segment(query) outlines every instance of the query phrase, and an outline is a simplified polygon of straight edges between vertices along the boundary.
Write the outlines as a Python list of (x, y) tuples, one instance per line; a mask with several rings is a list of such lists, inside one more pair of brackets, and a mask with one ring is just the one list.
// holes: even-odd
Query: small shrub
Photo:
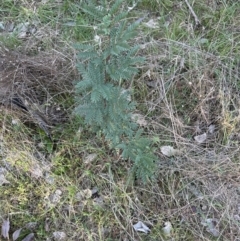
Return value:
[(77, 44), (76, 47), (79, 51), (77, 68), (83, 78), (76, 83), (76, 100), (77, 106), (74, 113), (85, 117), (85, 123), (91, 126), (96, 132), (100, 131), (111, 144), (111, 148), (118, 148), (122, 150), (122, 157), (131, 159), (134, 163), (133, 171), (144, 181), (148, 181), (149, 177), (153, 177), (156, 158), (151, 149), (151, 141), (143, 135), (143, 131), (138, 126), (132, 119), (132, 114), (137, 106), (131, 99), (131, 90), (124, 88), (127, 84), (138, 71), (136, 65), (144, 62), (144, 58), (137, 56), (138, 46), (131, 46), (130, 41), (136, 35), (136, 31), (141, 20), (130, 23), (125, 19), (128, 14), (127, 10), (124, 11), (122, 0), (117, 0), (114, 4), (110, 6), (103, 0), (101, 6), (95, 1), (87, 1), (89, 2), (81, 7), (84, 13), (88, 14), (94, 25), (95, 35), (93, 43), (83, 44)]

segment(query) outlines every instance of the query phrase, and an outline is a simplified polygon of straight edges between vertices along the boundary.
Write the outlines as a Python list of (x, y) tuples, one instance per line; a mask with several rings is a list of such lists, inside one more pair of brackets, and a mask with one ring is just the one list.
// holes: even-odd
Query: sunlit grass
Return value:
[[(9, 217), (11, 224), (11, 233), (31, 222), (38, 224), (32, 230), (24, 228), (19, 240), (31, 232), (35, 233), (36, 240), (45, 240), (53, 236), (53, 232), (62, 231), (66, 233), (68, 240), (185, 240), (232, 240), (240, 234), (235, 217), (237, 191), (234, 185), (238, 183), (239, 169), (239, 99), (238, 95), (239, 87), (238, 65), (239, 39), (238, 29), (240, 24), (239, 3), (223, 1), (217, 5), (215, 1), (188, 1), (202, 23), (196, 28), (193, 16), (184, 1), (158, 0), (151, 1), (143, 0), (131, 11), (133, 16), (147, 16), (142, 23), (137, 40), (146, 47), (138, 51), (148, 59), (132, 83), (135, 87), (134, 98), (139, 107), (139, 112), (149, 120), (144, 132), (156, 139), (155, 148), (159, 163), (155, 182), (144, 185), (138, 180), (129, 177), (132, 163), (127, 160), (122, 160), (118, 152), (111, 149), (100, 132), (96, 137), (82, 120), (71, 116), (67, 122), (54, 128), (53, 133), (56, 143), (52, 143), (38, 127), (28, 126), (17, 113), (2, 108), (0, 116), (0, 168), (5, 168), (4, 177), (10, 182), (0, 186), (0, 218), (5, 219)], [(16, 25), (28, 21), (36, 24), (43, 37), (30, 36), (26, 39), (20, 39), (11, 32), (0, 32), (1, 45), (10, 49), (24, 51), (31, 45), (31, 54), (38, 54), (38, 47), (42, 47), (42, 51), (52, 49), (60, 52), (77, 41), (86, 41), (92, 38), (93, 24), (81, 12), (78, 1), (19, 1), (7, 0), (1, 5), (0, 16), (3, 24), (12, 22)], [(203, 218), (216, 218), (220, 223), (220, 237), (214, 237), (202, 224)], [(161, 145), (170, 145), (182, 151), (180, 156), (168, 158), (160, 152)], [(149, 234), (136, 232), (132, 226), (139, 221), (143, 222), (152, 229)], [(167, 221), (171, 222), (173, 229), (170, 238), (165, 238), (162, 228)], [(207, 132), (207, 143), (199, 144), (194, 141), (194, 136)], [(68, 109), (74, 109), (73, 99), (66, 100), (67, 96), (59, 101)], [(143, 24), (152, 19), (158, 24), (158, 28), (150, 28)], [(211, 135), (209, 125), (215, 125), (215, 131)], [(148, 86), (145, 82), (155, 82), (157, 87)], [(96, 154), (96, 158), (88, 159), (89, 154)], [(234, 235), (227, 230), (236, 230)]]

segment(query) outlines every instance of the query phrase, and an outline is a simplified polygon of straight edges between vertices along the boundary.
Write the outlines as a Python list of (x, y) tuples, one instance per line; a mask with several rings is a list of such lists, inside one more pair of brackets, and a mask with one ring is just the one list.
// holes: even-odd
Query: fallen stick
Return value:
[(188, 0), (185, 0), (185, 2), (189, 9), (194, 18), (196, 26), (197, 26), (201, 25), (200, 21), (192, 8), (189, 3)]

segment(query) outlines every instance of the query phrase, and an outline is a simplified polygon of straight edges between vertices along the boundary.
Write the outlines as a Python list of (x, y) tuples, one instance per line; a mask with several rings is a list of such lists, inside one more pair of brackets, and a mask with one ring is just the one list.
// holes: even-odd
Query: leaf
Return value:
[(207, 227), (206, 230), (206, 231), (210, 233), (215, 237), (219, 237), (220, 233), (218, 228), (217, 225), (220, 222), (217, 219), (213, 218), (209, 218), (204, 220), (201, 222), (202, 225)]
[(91, 198), (92, 196), (92, 191), (90, 189), (86, 189), (82, 191), (82, 196), (87, 199)]
[(92, 196), (93, 198), (100, 195), (98, 193), (99, 191), (97, 187), (96, 187), (95, 187), (90, 191), (92, 192)]
[(26, 224), (25, 227), (27, 229), (32, 230), (36, 228), (37, 226), (37, 222), (30, 222)]
[(204, 198), (204, 194), (198, 189), (200, 187), (198, 187), (193, 184), (191, 184), (190, 186), (189, 184), (188, 190), (200, 200), (202, 200)]
[(0, 174), (2, 174), (7, 173), (7, 169), (3, 167), (0, 167)]
[(179, 151), (170, 146), (162, 146), (161, 149), (162, 154), (168, 157), (174, 156), (179, 153)]
[(140, 114), (135, 114), (137, 113), (133, 114), (132, 115), (132, 120), (136, 122), (139, 126), (145, 127), (149, 124), (148, 123), (144, 116)]
[(203, 143), (206, 139), (207, 138), (207, 134), (205, 133), (201, 135), (199, 135), (194, 137), (195, 141), (199, 143), (199, 144)]
[(12, 236), (13, 241), (17, 240), (20, 235), (22, 228), (20, 228), (15, 231), (14, 232)]
[(240, 221), (240, 216), (237, 214), (233, 216), (236, 221)]
[(104, 205), (104, 201), (103, 197), (97, 197), (93, 199), (93, 204), (99, 207), (102, 207), (103, 209)]
[(119, 0), (115, 1), (115, 2), (112, 6), (109, 12), (111, 15), (117, 14), (116, 13), (120, 8), (123, 2), (123, 0)]
[(12, 124), (15, 125), (19, 126), (19, 120), (17, 119), (12, 119)]
[(133, 2), (133, 3), (132, 7), (128, 7), (128, 10), (129, 12), (135, 8), (137, 4)]
[(215, 125), (211, 124), (208, 128), (208, 132), (211, 134), (213, 134), (215, 130)]
[(134, 225), (133, 226), (134, 230), (137, 231), (146, 233), (150, 232), (150, 229), (141, 221), (140, 221)]
[(26, 23), (21, 23), (16, 26), (14, 31), (17, 33), (18, 38), (23, 38), (27, 37), (27, 34), (29, 26), (30, 25), (29, 22), (24, 22)]
[(1, 235), (5, 238), (9, 239), (9, 234), (10, 224), (9, 217), (7, 220), (3, 220), (1, 232)]
[(90, 154), (87, 156), (86, 157), (83, 161), (85, 164), (88, 164), (92, 162), (97, 158), (97, 154), (95, 153), (91, 154)]
[(49, 232), (50, 228), (50, 219), (48, 218), (47, 217), (44, 224), (44, 228), (46, 232)]
[(29, 172), (30, 171), (32, 177), (38, 179), (42, 177), (43, 177), (43, 171), (39, 164), (34, 163), (30, 168)]
[(55, 232), (53, 232), (54, 239), (55, 241), (59, 241), (66, 240), (67, 235), (66, 234), (65, 232), (57, 231)]
[(4, 31), (5, 29), (4, 22), (0, 22), (0, 32)]
[(49, 184), (53, 184), (55, 182), (55, 178), (49, 173), (45, 173), (45, 177), (44, 177), (46, 182)]
[(101, 45), (101, 37), (97, 35), (94, 36), (94, 40), (97, 44)]
[(51, 203), (55, 204), (59, 203), (61, 198), (62, 192), (60, 189), (58, 189), (53, 193), (55, 194), (50, 195), (50, 199)]
[(165, 236), (169, 237), (170, 235), (171, 237), (172, 226), (170, 222), (169, 221), (164, 223), (165, 227), (162, 228), (164, 229), (162, 229)]
[(158, 82), (154, 80), (150, 80), (152, 81), (145, 81), (145, 82), (148, 87), (155, 88), (157, 87)]
[(144, 23), (145, 26), (153, 29), (158, 28), (158, 23), (152, 19), (151, 19), (146, 23)]
[(68, 21), (70, 22), (63, 23), (63, 25), (68, 26), (69, 26), (73, 27), (77, 25), (75, 21)]
[(0, 186), (2, 186), (4, 184), (9, 184), (10, 182), (6, 180), (5, 176), (3, 175), (5, 174), (0, 174)]
[(33, 241), (34, 239), (34, 233), (31, 233), (27, 235), (22, 241)]
[(209, 42), (209, 40), (205, 38), (201, 38), (199, 41), (200, 44), (208, 44)]

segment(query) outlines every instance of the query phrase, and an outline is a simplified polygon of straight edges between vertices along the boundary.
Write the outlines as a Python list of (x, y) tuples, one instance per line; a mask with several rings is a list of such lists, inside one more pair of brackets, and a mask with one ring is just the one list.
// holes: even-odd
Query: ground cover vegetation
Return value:
[[(63, 0), (21, 1), (9, 0), (2, 3), (0, 9), (0, 99), (1, 103), (0, 124), (0, 212), (2, 232), (1, 240), (65, 240), (237, 240), (240, 235), (239, 144), (239, 47), (240, 2), (234, 1), (186, 1), (157, 0), (125, 1), (100, 1), (90, 9), (88, 1)], [(136, 166), (136, 156), (123, 159), (124, 148), (133, 142), (132, 150), (136, 150), (135, 144), (139, 139), (133, 136), (141, 129), (141, 137), (147, 141), (148, 153), (155, 156), (154, 179), (142, 179), (142, 170), (135, 177), (132, 173), (144, 165)], [(119, 128), (114, 130), (107, 124), (118, 120)], [(119, 112), (109, 111), (104, 112), (103, 105), (108, 105)], [(103, 81), (97, 89), (94, 81)], [(100, 118), (96, 108), (103, 111)], [(117, 65), (119, 72), (112, 71)], [(95, 109), (94, 113), (88, 112), (91, 108)]]

